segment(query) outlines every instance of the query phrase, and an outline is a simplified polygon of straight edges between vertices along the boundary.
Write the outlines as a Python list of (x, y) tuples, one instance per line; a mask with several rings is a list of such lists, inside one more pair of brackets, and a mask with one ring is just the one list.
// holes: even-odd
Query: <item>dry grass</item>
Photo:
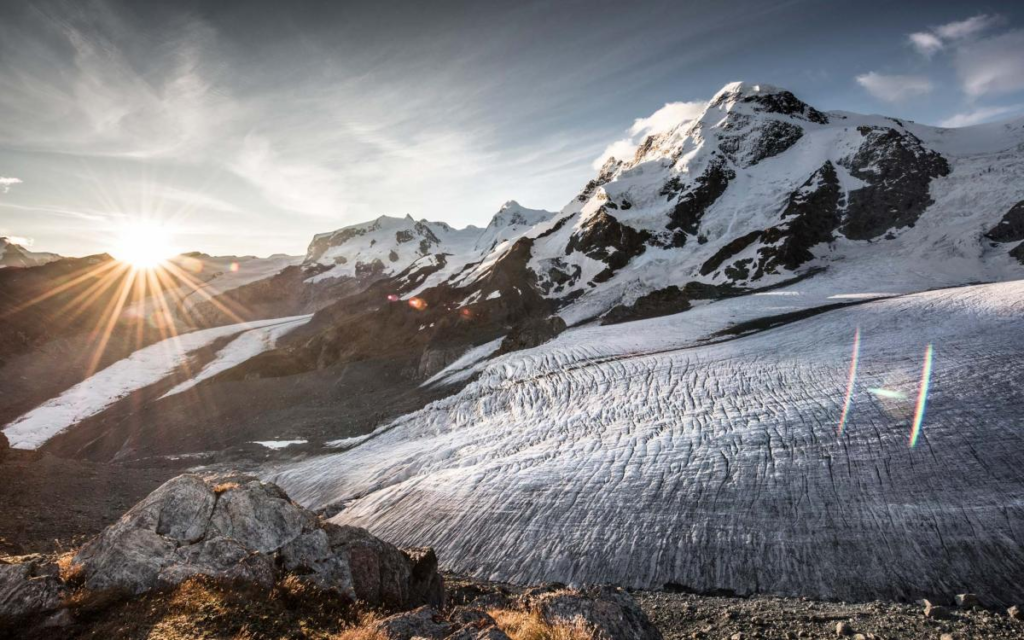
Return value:
[(73, 587), (81, 585), (84, 581), (84, 566), (73, 562), (75, 552), (66, 552), (57, 557), (56, 563), (59, 569), (61, 579), (67, 584)]
[(550, 624), (538, 612), (508, 609), (493, 609), (487, 612), (495, 619), (498, 626), (513, 640), (596, 640), (596, 634), (580, 617), (569, 623)]
[(219, 484), (214, 487), (214, 492), (216, 495), (220, 495), (228, 491), (238, 488), (240, 485), (236, 482), (225, 482)]
[(67, 631), (69, 637), (104, 639), (117, 638), (180, 640), (195, 638), (235, 638), (242, 639), (299, 638), (313, 640), (379, 640), (371, 635), (342, 635), (372, 622), (377, 618), (337, 594), (319, 590), (293, 578), (283, 580), (270, 591), (249, 584), (219, 581), (198, 577), (186, 581), (172, 589), (134, 596), (117, 592), (102, 592), (80, 589), (65, 599), (76, 625)]

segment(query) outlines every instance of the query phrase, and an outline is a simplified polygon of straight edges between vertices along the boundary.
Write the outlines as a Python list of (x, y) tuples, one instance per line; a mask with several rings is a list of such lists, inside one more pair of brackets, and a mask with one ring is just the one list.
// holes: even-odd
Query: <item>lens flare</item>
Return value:
[(896, 400), (901, 400), (906, 398), (906, 394), (897, 390), (882, 388), (869, 388), (868, 391), (873, 394), (881, 398)]
[(841, 417), (837, 431), (838, 435), (842, 435), (848, 416), (855, 384), (858, 368), (860, 344), (860, 330), (857, 326), (854, 337), (853, 347), (847, 386)]
[(920, 429), (925, 415), (926, 403), (929, 390), (933, 356), (933, 347), (930, 343), (926, 348), (920, 386), (916, 405), (915, 414), (910, 435), (909, 445), (912, 448), (916, 446), (920, 433)]
[(426, 301), (421, 298), (413, 297), (408, 300), (408, 304), (413, 308), (419, 311), (423, 310), (428, 306)]

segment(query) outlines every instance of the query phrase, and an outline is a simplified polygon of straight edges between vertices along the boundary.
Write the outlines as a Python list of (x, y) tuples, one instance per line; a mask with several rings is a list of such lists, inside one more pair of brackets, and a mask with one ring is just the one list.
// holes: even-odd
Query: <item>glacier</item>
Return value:
[[(723, 589), (844, 599), (909, 598), (974, 589), (984, 598), (1006, 602), (1024, 598), (1024, 553), (1024, 472), (1018, 457), (1024, 446), (1024, 392), (1018, 375), (1024, 365), (1024, 281), (944, 289), (863, 301), (776, 328), (737, 337), (721, 333), (752, 298), (714, 303), (674, 316), (619, 325), (571, 330), (545, 346), (492, 359), (462, 391), (384, 426), (345, 452), (277, 467), (266, 472), (297, 500), (312, 507), (341, 506), (334, 522), (362, 526), (395, 543), (436, 546), (448, 569), (483, 578), (521, 582), (612, 583), (652, 588), (671, 583), (699, 590)], [(935, 357), (919, 441), (909, 446), (925, 352), (930, 346)], [(861, 336), (856, 378), (850, 383), (853, 336)], [(838, 429), (848, 388), (852, 389), (844, 429)], [(888, 398), (868, 389), (892, 389)]]

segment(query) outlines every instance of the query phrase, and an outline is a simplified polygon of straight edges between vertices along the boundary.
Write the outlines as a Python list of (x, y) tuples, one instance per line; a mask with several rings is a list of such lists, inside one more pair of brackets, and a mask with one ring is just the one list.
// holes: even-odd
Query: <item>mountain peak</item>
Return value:
[(738, 99), (743, 97), (769, 95), (784, 93), (789, 93), (788, 91), (773, 85), (761, 83), (752, 83), (741, 81), (735, 81), (727, 84), (715, 94), (711, 102), (713, 103), (726, 96), (733, 96)]

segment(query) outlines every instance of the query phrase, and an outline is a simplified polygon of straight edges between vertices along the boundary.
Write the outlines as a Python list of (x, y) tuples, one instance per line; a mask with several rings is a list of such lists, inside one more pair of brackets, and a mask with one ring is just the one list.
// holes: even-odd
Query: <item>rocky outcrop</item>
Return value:
[(6, 436), (0, 431), (0, 462), (3, 462), (7, 455), (10, 449), (9, 441)]
[(1024, 199), (1016, 204), (1008, 211), (1003, 216), (998, 224), (985, 234), (985, 237), (997, 243), (1016, 242), (1024, 241)]
[(498, 355), (538, 346), (554, 338), (567, 328), (564, 320), (558, 316), (551, 316), (546, 318), (529, 318), (513, 327), (503, 340), (498, 351)]
[(36, 556), (0, 558), (0, 619), (39, 614), (56, 611), (61, 605), (66, 590), (59, 576), (59, 567), (46, 557)]
[(692, 300), (712, 300), (743, 294), (744, 290), (728, 285), (711, 285), (691, 280), (682, 288), (673, 285), (653, 291), (638, 298), (630, 305), (619, 305), (611, 309), (602, 319), (602, 324), (613, 324), (680, 313), (690, 309)]
[[(594, 640), (661, 640), (662, 636), (633, 598), (625, 591), (612, 587), (577, 590), (552, 585), (527, 588), (514, 597), (507, 595), (497, 602), (483, 595), (467, 604), (445, 611), (427, 606), (388, 617), (374, 624), (370, 630), (389, 640), (408, 640), (416, 638), (435, 640), (506, 640), (510, 637), (499, 626), (499, 622), (483, 609), (491, 608), (514, 618), (533, 620), (549, 629), (581, 628)], [(536, 637), (563, 637), (544, 635), (538, 631)]]
[(189, 474), (171, 479), (78, 551), (72, 562), (73, 571), (81, 577), (86, 588), (97, 590), (113, 589), (136, 593), (176, 584), (197, 575), (255, 583), (267, 587), (284, 574), (291, 574), (321, 589), (334, 590), (344, 597), (394, 609), (404, 609), (424, 604), (440, 605), (443, 600), (443, 583), (437, 572), (437, 558), (430, 549), (403, 551), (358, 528), (329, 524), (291, 501), (281, 488), (246, 475), (207, 477)]
[(596, 638), (604, 640), (661, 640), (662, 636), (633, 598), (622, 589), (611, 587), (602, 587), (584, 591), (564, 590), (538, 595), (531, 604), (548, 621), (554, 623), (569, 623), (576, 619), (581, 618), (594, 629)]
[(764, 232), (760, 236), (766, 246), (758, 250), (758, 266), (752, 279), (756, 280), (767, 274), (776, 274), (781, 268), (792, 271), (814, 258), (811, 248), (818, 244), (834, 241), (833, 233), (840, 223), (840, 201), (842, 194), (837, 174), (833, 164), (827, 160), (801, 187), (791, 194), (787, 204), (781, 215), (783, 223)]
[(849, 239), (864, 240), (879, 237), (889, 229), (913, 226), (925, 209), (933, 203), (928, 189), (932, 179), (949, 174), (950, 168), (946, 159), (938, 153), (924, 147), (919, 139), (910, 133), (892, 128), (863, 126), (858, 129), (864, 140), (857, 152), (842, 162), (854, 177), (866, 182), (866, 186), (850, 192), (842, 231)]
[(644, 253), (650, 234), (645, 231), (639, 231), (627, 225), (620, 223), (618, 219), (608, 213), (606, 208), (602, 207), (598, 212), (584, 223), (579, 231), (571, 236), (566, 247), (566, 256), (578, 250), (591, 258), (606, 263), (607, 267), (593, 278), (593, 282), (599, 283), (607, 280), (618, 270), (626, 266), (632, 258)]
[(998, 224), (985, 234), (986, 238), (996, 243), (1020, 242), (1014, 248), (1009, 251), (1010, 256), (1016, 259), (1024, 266), (1024, 201), (1020, 201), (1009, 210), (1002, 218)]
[[(730, 181), (735, 178), (735, 172), (727, 166), (726, 161), (720, 157), (712, 160), (702, 175), (696, 178), (693, 186), (685, 190), (679, 197), (675, 206), (669, 215), (670, 220), (667, 229), (679, 229), (690, 235), (696, 234), (701, 220), (709, 207), (724, 193)], [(667, 183), (660, 193), (672, 198), (680, 191), (681, 186), (677, 180)]]

